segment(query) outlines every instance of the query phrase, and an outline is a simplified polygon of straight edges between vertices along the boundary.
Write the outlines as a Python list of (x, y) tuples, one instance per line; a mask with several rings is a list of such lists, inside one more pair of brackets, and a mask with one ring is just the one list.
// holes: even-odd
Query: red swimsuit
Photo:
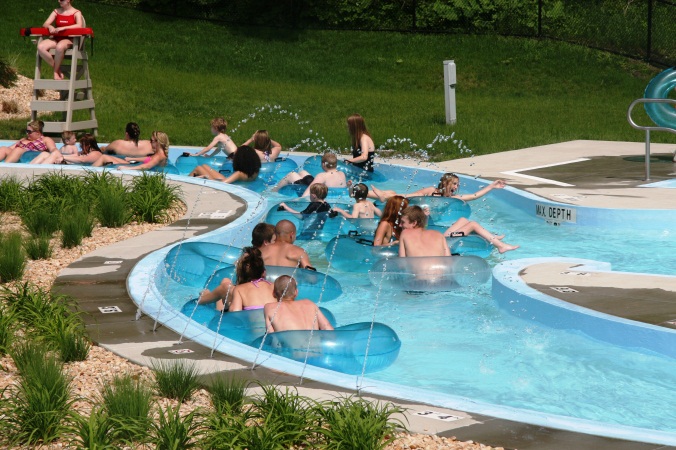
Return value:
[[(75, 25), (77, 22), (75, 16), (80, 11), (76, 10), (72, 15), (66, 15), (60, 14), (55, 10), (53, 11), (56, 15), (55, 24), (57, 29), (62, 27)], [(57, 42), (66, 39), (70, 39), (70, 37), (54, 37), (53, 39)]]

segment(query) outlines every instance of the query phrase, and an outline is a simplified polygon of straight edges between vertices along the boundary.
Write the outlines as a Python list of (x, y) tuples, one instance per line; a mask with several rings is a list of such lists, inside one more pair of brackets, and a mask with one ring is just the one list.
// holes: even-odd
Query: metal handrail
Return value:
[(640, 103), (672, 103), (676, 108), (676, 100), (672, 99), (641, 98), (632, 102), (628, 108), (627, 117), (629, 123), (634, 129), (645, 131), (646, 133), (645, 168), (645, 180), (650, 181), (650, 131), (664, 131), (674, 133), (676, 133), (676, 128), (655, 126), (641, 126), (636, 123), (631, 116), (632, 111), (635, 106)]

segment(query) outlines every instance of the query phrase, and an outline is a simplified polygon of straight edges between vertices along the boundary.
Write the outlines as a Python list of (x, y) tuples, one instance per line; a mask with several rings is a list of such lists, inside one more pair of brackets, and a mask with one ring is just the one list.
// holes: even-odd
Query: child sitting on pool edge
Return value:
[(323, 183), (317, 183), (310, 186), (310, 202), (304, 210), (299, 212), (290, 207), (283, 202), (279, 204), (278, 210), (284, 210), (293, 214), (302, 215), (317, 213), (331, 212), (331, 206), (325, 200), (328, 193), (328, 187)]

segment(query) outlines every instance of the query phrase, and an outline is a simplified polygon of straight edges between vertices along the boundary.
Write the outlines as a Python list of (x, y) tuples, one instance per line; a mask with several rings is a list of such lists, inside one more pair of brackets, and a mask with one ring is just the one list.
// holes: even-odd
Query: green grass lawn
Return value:
[[(451, 135), (478, 155), (575, 139), (592, 139), (642, 141), (645, 136), (628, 125), (625, 114), (631, 101), (642, 96), (645, 86), (659, 70), (639, 62), (559, 42), (490, 36), (420, 35), (399, 33), (260, 29), (182, 20), (80, 1), (76, 4), (95, 31), (95, 47), (90, 66), (101, 143), (122, 137), (126, 121), (139, 122), (145, 138), (155, 129), (167, 132), (174, 144), (205, 145), (210, 141), (209, 120), (217, 115), (227, 118), (235, 142), (242, 143), (258, 128), (265, 128), (285, 146), (308, 150), (328, 148), (345, 149), (350, 145), (344, 118), (356, 111), (364, 116), (377, 146), (407, 150), (411, 141), (425, 149), (437, 135)], [(20, 27), (41, 25), (50, 11), (42, 1), (28, 0), (7, 4), (0, 36), (3, 46), (0, 54), (17, 66), (22, 74), (33, 77), (35, 47), (17, 34)], [(457, 66), (457, 125), (445, 125), (443, 87), (443, 60), (454, 59)], [(458, 144), (449, 140), (430, 149), (434, 158), (459, 158)], [(0, 138), (18, 139), (25, 121), (0, 122)], [(654, 142), (673, 142), (675, 137), (653, 132)], [(407, 139), (399, 145), (388, 141), (394, 137)]]

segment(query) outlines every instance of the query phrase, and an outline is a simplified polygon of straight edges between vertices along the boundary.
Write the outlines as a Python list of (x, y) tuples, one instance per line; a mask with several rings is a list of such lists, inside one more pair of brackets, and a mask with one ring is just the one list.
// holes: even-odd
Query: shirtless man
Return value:
[(295, 300), (298, 294), (297, 284), (293, 277), (286, 275), (282, 275), (275, 280), (273, 291), (274, 297), (278, 299), (278, 303), (269, 303), (264, 306), (264, 312), (266, 323), (267, 331), (271, 333), (275, 332), (297, 330), (333, 330), (333, 327), (314, 302), (306, 299), (300, 300)]
[(126, 125), (125, 132), (125, 138), (121, 140), (116, 140), (112, 142), (107, 146), (102, 148), (101, 151), (105, 154), (112, 154), (124, 157), (128, 156), (135, 157), (143, 157), (151, 155), (155, 152), (154, 151), (149, 140), (139, 140), (140, 134), (140, 129), (137, 123), (131, 122)]
[(443, 234), (435, 230), (426, 230), (427, 217), (424, 212), (418, 205), (407, 207), (403, 212), (401, 221), (403, 229), (400, 236), (399, 257), (446, 256), (451, 256), (450, 250)]
[(294, 245), (296, 237), (296, 228), (292, 221), (286, 220), (280, 220), (275, 227), (275, 233), (276, 239), (273, 243), (261, 247), (260, 249), (266, 266), (279, 266), (292, 267), (311, 268), (309, 258), (305, 251), (300, 247)]

